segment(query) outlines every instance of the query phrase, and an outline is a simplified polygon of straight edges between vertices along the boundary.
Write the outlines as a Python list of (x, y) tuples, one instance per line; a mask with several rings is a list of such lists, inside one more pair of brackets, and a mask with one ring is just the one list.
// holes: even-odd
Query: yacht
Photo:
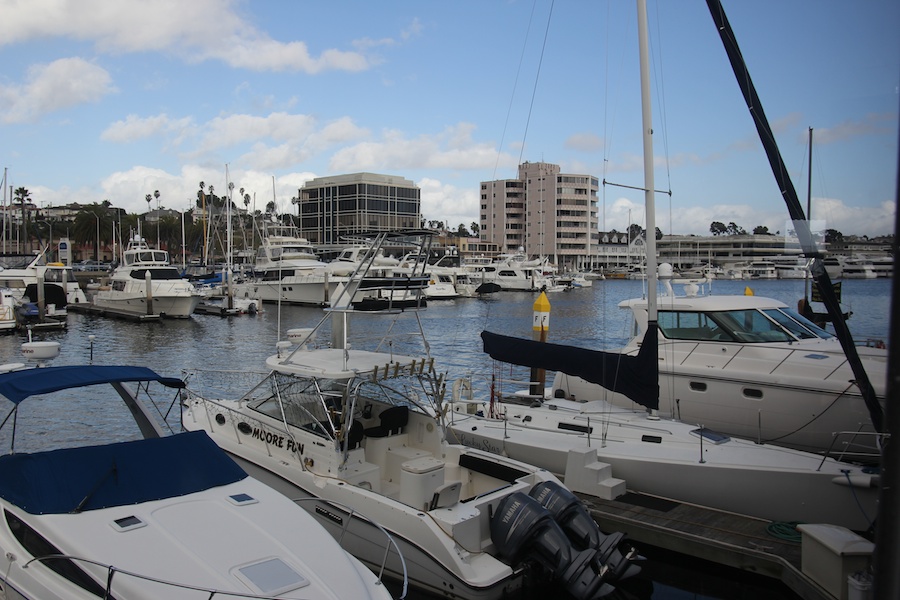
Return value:
[(327, 306), (339, 280), (316, 255), (314, 248), (307, 239), (300, 237), (294, 226), (277, 223), (268, 223), (256, 254), (251, 275), (233, 286), (234, 295), (239, 298), (258, 298), (261, 302), (319, 306)]
[[(690, 423), (699, 423), (727, 434), (820, 453), (835, 449), (871, 451), (871, 438), (861, 432), (873, 431), (870, 416), (840, 340), (780, 301), (756, 295), (713, 295), (696, 283), (686, 283), (683, 294), (676, 295), (672, 282), (664, 277), (665, 294), (658, 297), (659, 390), (660, 412)], [(882, 348), (857, 348), (880, 403), (885, 403), (888, 352)], [(624, 355), (638, 355), (648, 324), (646, 299), (630, 299), (618, 305), (632, 314), (634, 338), (620, 351)], [(565, 397), (590, 398), (602, 393), (601, 388), (578, 378), (559, 375), (552, 386)], [(634, 402), (620, 394), (609, 394), (604, 397), (617, 406), (631, 408)]]
[[(180, 379), (163, 377), (144, 367), (80, 365), (24, 369), (20, 363), (0, 375), (0, 392), (9, 408), (0, 430), (10, 449), (0, 457), (0, 584), (1, 597), (31, 600), (68, 600), (98, 598), (127, 598), (132, 600), (230, 598), (337, 600), (347, 598), (387, 600), (391, 597), (379, 577), (340, 547), (334, 539), (294, 502), (248, 475), (202, 432), (169, 434), (153, 416), (158, 407), (147, 394), (158, 389), (184, 387)], [(71, 400), (87, 387), (91, 404), (104, 403), (102, 389), (111, 387), (128, 406), (142, 437), (120, 441), (121, 427), (97, 432), (99, 444), (41, 449), (42, 430), (25, 436), (33, 417), (16, 419), (23, 402), (43, 411), (54, 406), (77, 407)], [(45, 394), (65, 393), (64, 403), (46, 402)], [(30, 442), (37, 447), (25, 452), (18, 447)]]
[(182, 274), (176, 267), (170, 264), (168, 252), (150, 248), (143, 238), (135, 237), (128, 244), (122, 255), (122, 263), (112, 271), (107, 285), (100, 285), (92, 299), (93, 307), (124, 315), (160, 315), (169, 318), (190, 318), (203, 296)]
[[(348, 550), (371, 567), (383, 565), (389, 575), (400, 575), (403, 564), (372, 543), (373, 529), (358, 517), (363, 515), (381, 524), (400, 545), (411, 587), (446, 598), (497, 599), (515, 596), (526, 582), (525, 574), (535, 569), (561, 584), (574, 598), (593, 598), (611, 591), (614, 583), (637, 572), (637, 554), (621, 534), (601, 535), (579, 500), (570, 505), (571, 495), (550, 472), (525, 463), (447, 441), (441, 415), (446, 375), (438, 372), (425, 344), (413, 344), (391, 334), (397, 318), (415, 318), (421, 333), (418, 311), (413, 306), (361, 312), (355, 308), (356, 287), (369, 277), (371, 265), (355, 272), (351, 285), (334, 299), (331, 309), (315, 327), (295, 328), (266, 362), (266, 372), (261, 374), (191, 371), (183, 404), (182, 423), (187, 430), (203, 430), (244, 468), (290, 497), (312, 498), (306, 509), (347, 544)], [(386, 241), (410, 236), (405, 233), (378, 235), (368, 256), (376, 256)], [(551, 514), (549, 506), (571, 505), (570, 518)], [(318, 331), (330, 328), (330, 343), (321, 341)], [(371, 339), (373, 331), (388, 331)]]
[(46, 259), (48, 247), (37, 254), (0, 254), (0, 287), (9, 288), (17, 301), (38, 303), (39, 299), (38, 281), (43, 281), (43, 297), (46, 313), (52, 316), (65, 316), (67, 304), (88, 303), (87, 297), (81, 288), (71, 267), (61, 262), (48, 262)]
[(878, 273), (876, 271), (872, 260), (861, 258), (849, 258), (844, 261), (842, 277), (846, 279), (874, 279), (878, 277)]

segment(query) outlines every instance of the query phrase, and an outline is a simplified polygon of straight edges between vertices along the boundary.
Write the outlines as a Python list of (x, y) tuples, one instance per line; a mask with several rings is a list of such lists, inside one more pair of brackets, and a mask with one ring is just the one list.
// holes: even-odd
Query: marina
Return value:
[[(46, 331), (34, 334), (41, 339), (60, 341), (62, 350), (54, 365), (77, 364), (92, 361), (96, 364), (129, 363), (145, 365), (164, 375), (179, 376), (184, 369), (210, 365), (236, 371), (256, 371), (274, 351), (276, 341), (286, 339), (287, 329), (313, 326), (325, 314), (321, 308), (267, 304), (259, 315), (237, 315), (225, 318), (196, 314), (188, 319), (166, 319), (143, 323), (106, 318), (91, 314), (71, 313), (66, 331)], [(482, 351), (479, 333), (484, 329), (529, 335), (536, 293), (502, 292), (483, 298), (462, 298), (432, 302), (420, 313), (435, 361), (447, 371), (448, 382), (460, 377), (471, 377), (475, 395), (482, 397), (489, 393), (492, 373), (504, 372), (501, 381), (529, 377), (527, 373), (514, 373), (508, 365), (493, 364)], [(594, 349), (620, 348), (631, 338), (627, 315), (617, 306), (621, 300), (640, 295), (645, 282), (634, 280), (597, 282), (593, 287), (552, 295), (549, 340)], [(619, 516), (602, 517), (595, 507), (594, 515), (606, 529), (604, 519), (627, 524), (614, 527), (638, 535), (643, 527), (647, 527), (643, 540), (654, 540), (660, 548), (673, 547), (683, 555), (717, 559), (796, 585), (796, 558), (784, 559), (763, 557), (751, 567), (741, 556), (750, 553), (744, 544), (741, 553), (728, 553), (684, 545), (684, 540), (704, 535), (671, 533), (664, 536), (658, 528), (640, 526)], [(844, 286), (844, 305), (853, 313), (848, 323), (858, 341), (877, 340), (884, 331), (884, 315), (889, 314), (889, 279), (847, 281)], [(60, 440), (95, 435), (93, 419), (106, 417), (92, 414), (89, 405), (75, 422), (66, 419), (44, 423), (48, 437), (60, 436)], [(758, 281), (749, 285), (755, 294), (776, 298), (791, 306), (803, 295), (803, 281)], [(21, 362), (21, 334), (0, 337), (0, 362)], [(713, 283), (714, 293), (744, 293), (747, 282), (725, 281)], [(363, 322), (353, 333), (364, 337), (374, 333)], [(786, 599), (800, 593), (783, 584)], [(678, 597), (651, 593), (648, 598)], [(775, 576), (780, 567), (786, 575)]]

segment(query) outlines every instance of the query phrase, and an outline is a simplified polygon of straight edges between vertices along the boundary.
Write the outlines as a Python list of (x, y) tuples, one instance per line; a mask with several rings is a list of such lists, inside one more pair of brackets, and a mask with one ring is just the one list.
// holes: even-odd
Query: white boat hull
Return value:
[[(211, 424), (208, 416), (217, 409), (198, 400), (190, 406), (183, 421), (188, 430), (203, 429), (250, 474), (291, 498), (317, 498), (323, 502), (300, 503), (337, 537), (341, 536), (345, 517), (340, 514), (350, 508), (357, 514), (342, 544), (349, 552), (371, 567), (379, 569), (385, 555), (384, 535), (369, 524), (369, 520), (384, 526), (399, 545), (406, 564), (410, 586), (449, 598), (490, 600), (502, 598), (522, 587), (522, 574), (485, 552), (477, 551), (470, 544), (480, 545), (492, 507), (514, 489), (528, 490), (538, 481), (555, 478), (547, 472), (534, 469), (526, 481), (512, 483), (492, 493), (487, 490), (471, 502), (427, 511), (417, 510), (401, 501), (403, 482), (391, 483), (393, 477), (402, 478), (401, 463), (411, 457), (431, 455), (406, 445), (407, 434), (396, 436), (392, 448), (376, 467), (373, 449), (366, 451), (365, 461), (360, 463), (361, 454), (351, 455), (346, 471), (331, 475), (305, 469), (298, 453), (270, 436), (268, 444), (255, 435), (239, 437), (234, 422), (222, 426)], [(459, 477), (459, 468), (452, 459), (462, 452), (478, 452), (459, 446), (446, 446), (443, 453), (449, 477)], [(302, 442), (305, 462), (323, 466), (330, 449), (311, 448), (308, 440)], [(392, 578), (402, 577), (402, 565), (393, 553), (386, 562), (386, 575)], [(443, 529), (462, 532), (467, 521), (471, 525), (455, 541)], [(216, 406), (238, 408), (236, 403), (219, 401)], [(418, 429), (411, 419), (409, 430)], [(392, 477), (388, 474), (393, 470), (398, 472)], [(291, 438), (286, 432), (281, 439)], [(299, 443), (303, 439), (294, 434)]]
[[(733, 439), (721, 444), (705, 441), (689, 433), (695, 426), (671, 420), (648, 420), (644, 411), (602, 410), (598, 413), (586, 412), (591, 404), (553, 399), (544, 406), (555, 405), (556, 410), (503, 404), (508, 420), (487, 419), (463, 412), (452, 414), (450, 438), (470, 446), (505, 455), (546, 469), (568, 479), (567, 462), (570, 450), (595, 449), (600, 462), (611, 465), (614, 478), (625, 480), (627, 489), (775, 521), (795, 521), (836, 524), (856, 530), (866, 530), (877, 513), (877, 476), (864, 476), (865, 482), (858, 487), (848, 486), (840, 470), (846, 469), (855, 475), (861, 473), (857, 467), (790, 449)], [(559, 429), (560, 422), (569, 424), (573, 429)]]
[(170, 318), (187, 318), (191, 316), (202, 298), (199, 294), (174, 296), (154, 295), (149, 302), (146, 294), (108, 291), (99, 291), (93, 300), (93, 305), (98, 308), (138, 316), (150, 314), (161, 315)]

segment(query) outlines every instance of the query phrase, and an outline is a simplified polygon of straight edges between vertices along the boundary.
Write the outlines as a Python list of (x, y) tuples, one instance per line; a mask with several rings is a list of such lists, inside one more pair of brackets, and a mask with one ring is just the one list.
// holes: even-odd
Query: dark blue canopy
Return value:
[(32, 514), (60, 514), (131, 505), (167, 498), (178, 497), (243, 480), (247, 474), (201, 430), (158, 438), (24, 454), (13, 454), (0, 457), (0, 497)]
[(156, 381), (168, 387), (181, 388), (186, 386), (181, 379), (161, 376), (149, 368), (134, 366), (108, 366), (77, 365), (26, 369), (0, 374), (0, 394), (17, 404), (29, 396), (54, 392), (64, 389), (94, 385), (141, 381)]

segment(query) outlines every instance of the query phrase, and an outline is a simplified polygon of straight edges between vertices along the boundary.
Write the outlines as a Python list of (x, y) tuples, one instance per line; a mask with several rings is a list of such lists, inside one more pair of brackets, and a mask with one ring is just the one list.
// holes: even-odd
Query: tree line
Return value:
[[(8, 216), (17, 215), (17, 219), (7, 218), (6, 244), (18, 242), (24, 247), (33, 250), (36, 244), (42, 247), (50, 244), (52, 238), (68, 237), (74, 244), (92, 249), (90, 256), (99, 261), (102, 248), (124, 243), (139, 232), (146, 241), (155, 243), (175, 256), (183, 251), (193, 254), (201, 252), (208, 231), (212, 231), (210, 258), (214, 254), (224, 256), (226, 244), (222, 236), (227, 205), (232, 203), (233, 247), (255, 248), (256, 237), (254, 224), (256, 219), (269, 219), (274, 215), (276, 207), (274, 200), (266, 204), (265, 211), (256, 210), (251, 213), (249, 207), (251, 196), (242, 188), (236, 191), (230, 183), (227, 195), (217, 195), (214, 186), (201, 183), (197, 193), (196, 206), (180, 215), (164, 214), (160, 204), (161, 193), (157, 190), (147, 194), (148, 213), (144, 215), (134, 214), (113, 206), (109, 200), (85, 205), (69, 205), (78, 211), (70, 218), (52, 217), (39, 208), (28, 210), (28, 205), (33, 204), (30, 191), (22, 186), (15, 190)], [(155, 199), (157, 203), (157, 218), (151, 221), (147, 219)], [(291, 215), (279, 215), (279, 219), (290, 221)], [(233, 197), (235, 191), (239, 193), (237, 201)], [(208, 227), (207, 219), (212, 222), (212, 227)], [(238, 208), (239, 201), (244, 207)]]

